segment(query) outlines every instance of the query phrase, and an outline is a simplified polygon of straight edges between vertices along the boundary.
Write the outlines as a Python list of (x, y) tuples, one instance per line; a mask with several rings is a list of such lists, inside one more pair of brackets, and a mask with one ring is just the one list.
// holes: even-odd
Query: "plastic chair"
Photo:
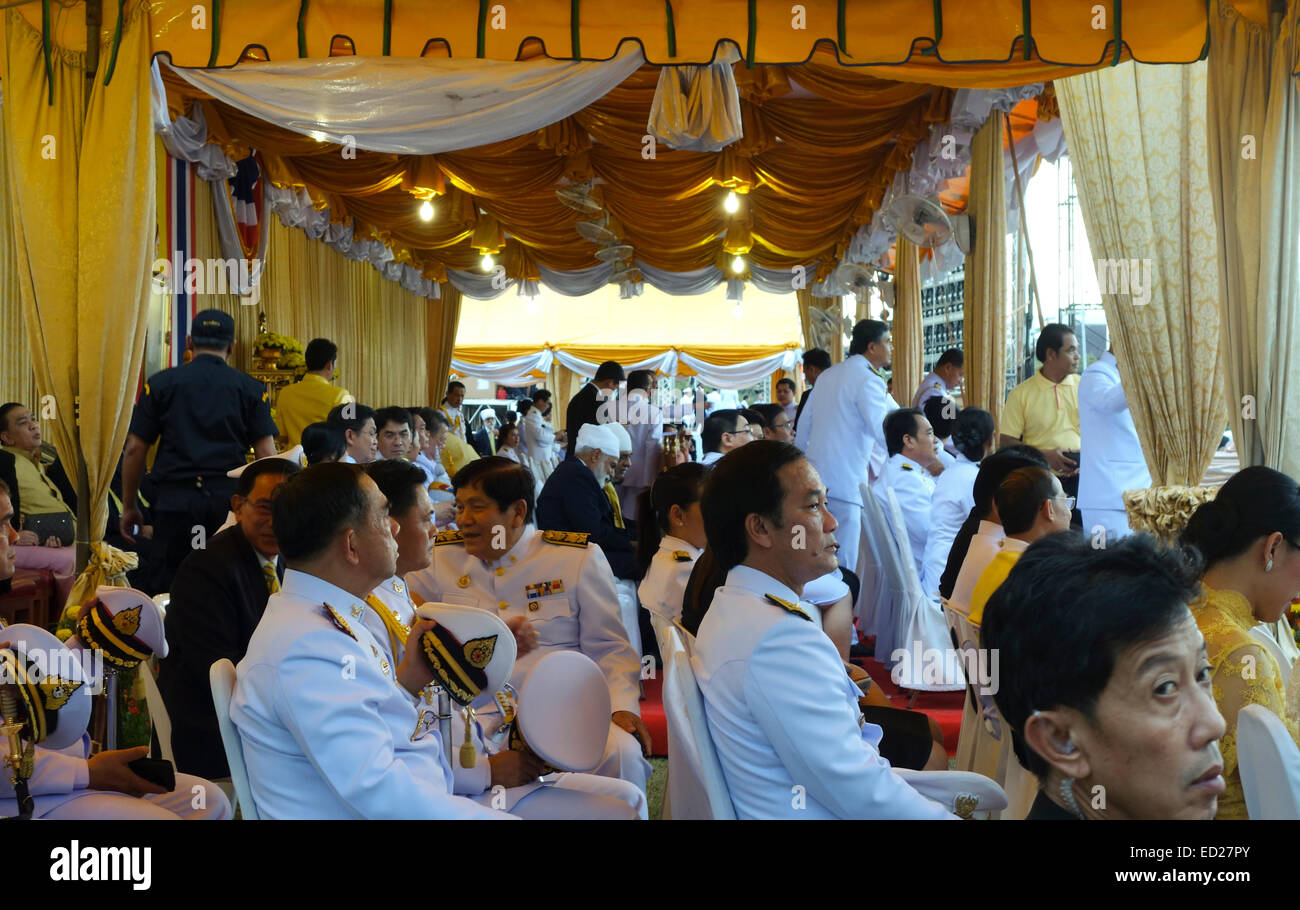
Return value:
[(869, 531), (866, 538), (881, 566), (884, 595), (877, 600), (874, 631), (876, 639), (875, 646), (875, 658), (887, 667), (890, 663), (890, 656), (901, 641), (898, 634), (897, 617), (905, 589), (897, 548), (892, 532), (888, 526), (881, 503), (867, 485), (863, 484), (860, 489), (864, 503), (863, 510)]
[(172, 727), (167, 709), (157, 684), (151, 661), (142, 661), (140, 675), (145, 689), (147, 709), (158, 740), (161, 757), (166, 760), (175, 764), (171, 741)]
[(878, 636), (878, 630), (883, 618), (887, 620), (893, 615), (893, 603), (894, 593), (890, 586), (876, 532), (866, 504), (870, 495), (867, 484), (861, 484), (859, 490), (864, 503), (861, 516), (861, 534), (856, 571), (862, 584), (858, 601), (854, 606), (854, 616), (863, 635)]
[(685, 650), (676, 650), (669, 662), (663, 689), (663, 699), (668, 728), (670, 777), (668, 784), (668, 798), (673, 808), (674, 819), (736, 819), (735, 811), (728, 792), (723, 771), (707, 727), (703, 701)]
[(219, 729), (242, 818), (255, 820), (259, 817), (253, 797), (238, 732), (230, 716), (230, 705), (236, 681), (235, 667), (231, 661), (224, 658), (213, 663), (210, 668), (210, 682)]
[[(695, 636), (683, 626), (679, 617), (672, 624), (680, 644), (689, 658), (693, 656), (693, 650), (695, 642)], [(665, 666), (668, 664), (665, 658)]]
[(1277, 663), (1280, 671), (1284, 676), (1289, 675), (1292, 665), (1282, 648), (1265, 625), (1256, 625), (1249, 630), (1250, 637), (1264, 647), (1265, 651), (1271, 655)]
[(1300, 820), (1300, 750), (1279, 718), (1262, 705), (1245, 705), (1237, 715), (1237, 743), (1238, 765), (1249, 818), (1256, 820)]

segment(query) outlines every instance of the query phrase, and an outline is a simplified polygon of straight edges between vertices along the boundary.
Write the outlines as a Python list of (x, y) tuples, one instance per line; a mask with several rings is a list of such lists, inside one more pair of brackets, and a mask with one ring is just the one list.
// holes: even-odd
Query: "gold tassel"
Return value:
[(475, 767), (477, 759), (477, 753), (473, 741), (473, 709), (468, 707), (462, 710), (465, 721), (465, 733), (464, 740), (460, 748), (460, 763), (462, 767), (467, 769)]

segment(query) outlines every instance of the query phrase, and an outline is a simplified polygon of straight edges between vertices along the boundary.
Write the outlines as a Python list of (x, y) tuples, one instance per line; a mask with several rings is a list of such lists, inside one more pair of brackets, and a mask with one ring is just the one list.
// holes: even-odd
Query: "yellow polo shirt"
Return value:
[(292, 447), (300, 443), (303, 429), (312, 423), (324, 421), (333, 407), (353, 400), (352, 396), (344, 389), (334, 385), (319, 374), (308, 373), (298, 382), (287, 386), (279, 392), (276, 402), (276, 421), (280, 430), (287, 438), (287, 447)]
[(985, 607), (992, 594), (1004, 582), (1022, 554), (1023, 550), (1003, 548), (999, 551), (981, 574), (972, 593), (969, 616), (971, 623), (980, 624)]
[(21, 506), (21, 518), (31, 515), (64, 512), (72, 513), (71, 507), (63, 499), (56, 485), (48, 477), (44, 467), (41, 463), (39, 451), (33, 454), (15, 447), (5, 446), (3, 450), (13, 455), (15, 460), (15, 471), (19, 489), (18, 493)]
[(1016, 386), (1008, 396), (1003, 410), (1000, 433), (1020, 438), (1023, 443), (1041, 449), (1059, 449), (1063, 451), (1078, 451), (1080, 447), (1078, 400), (1079, 374), (1073, 372), (1058, 384), (1046, 379), (1039, 370), (1033, 376)]

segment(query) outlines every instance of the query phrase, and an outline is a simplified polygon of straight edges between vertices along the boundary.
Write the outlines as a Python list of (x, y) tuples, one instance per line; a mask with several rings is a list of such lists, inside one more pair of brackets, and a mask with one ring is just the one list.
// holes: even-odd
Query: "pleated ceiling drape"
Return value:
[(1006, 192), (1003, 147), (1005, 114), (994, 110), (973, 141), (968, 210), (974, 219), (976, 239), (974, 252), (967, 260), (963, 311), (965, 368), (963, 405), (985, 409), (999, 424), (1005, 393), (1006, 301)]
[(892, 376), (893, 398), (904, 407), (909, 406), (921, 379), (922, 337), (921, 295), (918, 248), (900, 233), (896, 245), (895, 300), (892, 328), (893, 359)]

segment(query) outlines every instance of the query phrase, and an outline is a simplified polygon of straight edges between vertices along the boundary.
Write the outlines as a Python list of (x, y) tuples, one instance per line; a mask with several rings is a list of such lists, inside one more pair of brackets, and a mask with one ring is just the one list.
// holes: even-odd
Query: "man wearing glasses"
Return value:
[(970, 608), (970, 620), (977, 624), (981, 622), (984, 608), (993, 592), (1000, 586), (1025, 550), (1035, 541), (1047, 535), (1069, 529), (1075, 498), (1066, 495), (1058, 478), (1045, 468), (1035, 466), (1017, 469), (1006, 476), (996, 491), (994, 499), (1006, 536), (1000, 543), (1000, 550), (981, 574), (972, 593)]
[(721, 409), (714, 411), (705, 419), (701, 433), (701, 440), (704, 450), (702, 464), (709, 467), (729, 452), (746, 444), (752, 440), (750, 425), (738, 409)]

